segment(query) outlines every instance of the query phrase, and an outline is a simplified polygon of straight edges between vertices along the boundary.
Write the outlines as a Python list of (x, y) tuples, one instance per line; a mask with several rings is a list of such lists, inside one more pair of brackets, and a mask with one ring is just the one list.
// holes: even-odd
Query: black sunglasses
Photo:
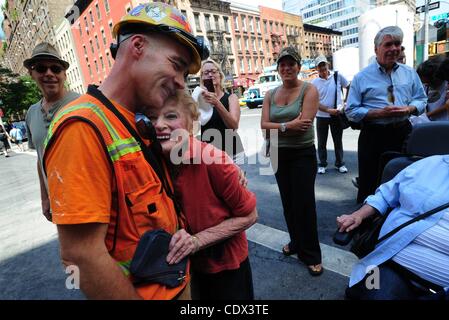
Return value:
[(31, 69), (36, 71), (39, 73), (46, 73), (49, 68), (54, 74), (58, 74), (65, 69), (62, 66), (56, 65), (47, 66), (39, 64), (31, 66)]
[(387, 91), (388, 89), (388, 101), (393, 104), (395, 103), (395, 98), (394, 93), (393, 91), (394, 87), (395, 86), (392, 85), (388, 86)]

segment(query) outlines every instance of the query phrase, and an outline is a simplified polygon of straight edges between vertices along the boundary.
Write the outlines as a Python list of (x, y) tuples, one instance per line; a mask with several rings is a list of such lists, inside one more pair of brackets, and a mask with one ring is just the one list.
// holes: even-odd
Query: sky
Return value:
[[(0, 10), (0, 40), (4, 39), (4, 35), (3, 31), (1, 27), (3, 19), (3, 15), (1, 9)], [(3, 4), (5, 0), (0, 0), (0, 9)]]
[(276, 9), (282, 10), (282, 0), (239, 0), (235, 1), (231, 0), (231, 2), (235, 2), (242, 3), (254, 6), (258, 6), (259, 5)]

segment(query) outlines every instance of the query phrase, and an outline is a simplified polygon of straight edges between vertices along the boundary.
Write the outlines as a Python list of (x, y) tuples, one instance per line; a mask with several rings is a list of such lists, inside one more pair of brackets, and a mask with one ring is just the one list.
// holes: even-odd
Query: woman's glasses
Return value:
[(218, 72), (218, 70), (214, 69), (212, 70), (206, 70), (202, 71), (202, 74), (206, 76), (209, 75), (216, 75)]
[(65, 69), (62, 66), (58, 65), (45, 66), (45, 65), (38, 64), (31, 67), (31, 69), (35, 71), (42, 74), (47, 72), (48, 68), (49, 69), (55, 74), (58, 74)]

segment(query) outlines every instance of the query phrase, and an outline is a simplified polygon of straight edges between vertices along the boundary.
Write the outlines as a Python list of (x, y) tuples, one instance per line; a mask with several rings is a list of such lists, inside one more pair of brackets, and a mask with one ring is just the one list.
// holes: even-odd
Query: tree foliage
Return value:
[(20, 118), (29, 107), (41, 99), (41, 94), (39, 89), (34, 81), (30, 76), (20, 76), (12, 72), (8, 69), (0, 68), (0, 99), (6, 118), (15, 115)]

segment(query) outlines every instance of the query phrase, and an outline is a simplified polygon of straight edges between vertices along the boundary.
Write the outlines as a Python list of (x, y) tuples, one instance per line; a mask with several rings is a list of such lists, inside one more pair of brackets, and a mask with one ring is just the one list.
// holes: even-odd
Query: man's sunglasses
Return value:
[(388, 93), (387, 98), (390, 103), (394, 104), (395, 102), (394, 90), (394, 86), (393, 85), (389, 85), (387, 89)]
[(32, 66), (31, 69), (34, 70), (39, 73), (46, 73), (49, 68), (53, 74), (58, 74), (65, 69), (62, 66), (56, 65), (47, 66), (38, 64)]

